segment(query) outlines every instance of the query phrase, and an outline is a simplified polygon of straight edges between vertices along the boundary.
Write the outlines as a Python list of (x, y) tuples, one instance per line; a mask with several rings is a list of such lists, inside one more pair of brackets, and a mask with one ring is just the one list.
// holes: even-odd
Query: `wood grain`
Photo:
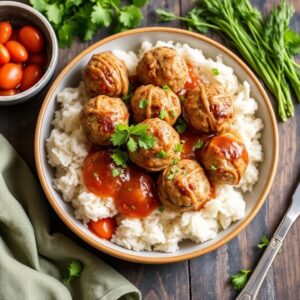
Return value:
[[(255, 247), (262, 235), (271, 236), (282, 218), (289, 204), (291, 196), (297, 182), (300, 178), (300, 105), (296, 105), (295, 110), (295, 117), (290, 119), (285, 123), (278, 122), (280, 141), (280, 159), (276, 177), (267, 201), (256, 217), (246, 229), (230, 242), (212, 253), (187, 262), (167, 265), (143, 265), (126, 262), (108, 256), (93, 249), (84, 243), (65, 227), (52, 210), (53, 230), (58, 229), (112, 265), (142, 291), (143, 298), (148, 300), (175, 299), (182, 300), (191, 299), (196, 300), (225, 299), (232, 299), (237, 295), (229, 283), (231, 276), (242, 268), (254, 268), (263, 252)], [(259, 293), (258, 299), (275, 300), (287, 299), (296, 300), (300, 299), (300, 222), (298, 221), (293, 227), (288, 235), (284, 245), (282, 254), (277, 257)], [(33, 140), (36, 118), (46, 90), (35, 98), (31, 102), (11, 107), (0, 107), (0, 132), (9, 140), (35, 173), (33, 150)], [(151, 26), (160, 25), (176, 27), (185, 27), (177, 21), (166, 24), (157, 23), (153, 10), (158, 7), (165, 8), (184, 15), (192, 6), (192, 0), (152, 0), (144, 11), (145, 17), (142, 26)], [(106, 31), (99, 31), (97, 35), (92, 41), (84, 43), (80, 41), (75, 41), (70, 49), (60, 50), (58, 72), (63, 68), (68, 61), (85, 48), (108, 34)], [(279, 1), (265, 0), (251, 0), (263, 13), (268, 11)], [(292, 0), (296, 11), (292, 24), (295, 30), (300, 31), (300, 0)], [(219, 36), (215, 34), (209, 34), (214, 39), (220, 40)]]

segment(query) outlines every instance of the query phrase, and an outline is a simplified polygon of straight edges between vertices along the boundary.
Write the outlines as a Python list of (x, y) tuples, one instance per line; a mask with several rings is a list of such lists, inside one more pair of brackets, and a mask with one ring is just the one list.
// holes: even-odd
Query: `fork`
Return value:
[(252, 300), (256, 299), (257, 294), (267, 273), (283, 243), (284, 239), (286, 236), (291, 226), (296, 220), (300, 214), (300, 182), (298, 185), (292, 197), (292, 202), (289, 208), (280, 224), (270, 242), (263, 255), (250, 278), (244, 288), (240, 293), (236, 299), (237, 300)]

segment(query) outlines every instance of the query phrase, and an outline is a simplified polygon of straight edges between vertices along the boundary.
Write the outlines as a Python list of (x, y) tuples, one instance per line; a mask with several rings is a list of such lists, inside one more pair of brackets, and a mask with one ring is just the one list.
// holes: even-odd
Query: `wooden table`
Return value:
[[(181, 300), (192, 299), (233, 299), (236, 293), (229, 284), (230, 277), (242, 268), (254, 268), (263, 252), (255, 247), (262, 235), (271, 236), (282, 218), (289, 204), (291, 196), (299, 178), (300, 172), (300, 103), (295, 108), (295, 117), (284, 123), (278, 122), (280, 141), (280, 158), (276, 177), (266, 203), (248, 227), (230, 242), (212, 253), (189, 261), (166, 265), (145, 265), (130, 263), (113, 258), (93, 249), (75, 236), (58, 218), (51, 209), (53, 219), (55, 226), (83, 246), (89, 249), (114, 267), (140, 289), (144, 299), (177, 299)], [(284, 244), (282, 254), (277, 257), (263, 284), (257, 299), (300, 299), (300, 222), (298, 221), (290, 231)], [(27, 103), (16, 106), (6, 107), (0, 107), (0, 131), (12, 144), (29, 165), (36, 175), (33, 148), (33, 142), (36, 119), (46, 91), (46, 90)], [(154, 8), (163, 7), (172, 10), (176, 13), (186, 13), (192, 6), (192, 0), (152, 0), (148, 7), (144, 9), (145, 18), (142, 26), (156, 26), (162, 25), (155, 21)], [(60, 50), (57, 73), (77, 54), (109, 33), (101, 31), (92, 41), (84, 43), (80, 41), (75, 41), (70, 49)], [(297, 12), (292, 22), (293, 28), (300, 32), (300, 0), (292, 0)], [(263, 11), (268, 11), (276, 0), (256, 0), (252, 2)], [(184, 27), (180, 22), (173, 22), (167, 25), (174, 27)], [(215, 39), (220, 39), (215, 35), (210, 35)]]

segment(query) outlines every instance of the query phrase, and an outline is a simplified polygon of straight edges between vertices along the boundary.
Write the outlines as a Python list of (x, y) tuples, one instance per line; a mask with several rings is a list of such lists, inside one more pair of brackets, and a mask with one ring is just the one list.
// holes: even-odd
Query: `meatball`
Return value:
[(180, 158), (180, 152), (177, 151), (177, 145), (180, 144), (180, 139), (178, 133), (166, 122), (158, 118), (151, 119), (147, 119), (141, 123), (148, 126), (146, 130), (147, 133), (155, 138), (154, 148), (146, 149), (140, 147), (134, 152), (129, 152), (129, 156), (132, 161), (139, 166), (149, 171), (159, 171), (167, 168), (170, 164), (175, 162), (176, 160)]
[(133, 113), (133, 117), (135, 122), (141, 122), (146, 119), (159, 117), (171, 125), (174, 124), (181, 113), (181, 105), (178, 96), (169, 90), (165, 90), (159, 87), (156, 87), (152, 85), (147, 85), (145, 86), (141, 86), (137, 88), (131, 100), (131, 109)]
[(221, 133), (210, 140), (200, 151), (196, 153), (198, 159), (200, 160), (208, 174), (211, 180), (216, 183), (222, 183), (234, 185), (238, 184), (246, 169), (249, 161), (248, 154), (247, 150), (244, 144), (236, 137), (230, 133)]
[(127, 70), (124, 62), (118, 58), (110, 52), (104, 52), (97, 54), (93, 55), (84, 70), (83, 74), (83, 78), (86, 89), (88, 94), (92, 97), (99, 95), (105, 95), (113, 97), (118, 96), (125, 96), (128, 92), (129, 82)]
[(175, 49), (166, 47), (158, 47), (146, 52), (142, 58), (139, 62), (137, 68), (137, 74), (140, 81), (144, 84), (151, 84), (156, 85), (162, 87), (165, 85), (169, 86), (175, 93), (180, 91), (184, 86), (187, 76), (188, 69), (186, 64), (182, 57), (178, 53)]
[(184, 159), (179, 161), (176, 165), (169, 167), (162, 172), (158, 180), (158, 193), (160, 200), (164, 207), (181, 212), (199, 210), (211, 197), (211, 185), (202, 168), (198, 162), (194, 160)]
[(113, 98), (103, 95), (91, 99), (86, 103), (82, 110), (81, 115), (81, 123), (90, 141), (95, 144), (104, 145), (110, 145), (111, 143), (110, 139), (115, 130), (115, 126), (120, 123), (128, 125), (129, 114), (126, 106), (123, 101), (119, 98)]
[(234, 114), (233, 109), (232, 99), (231, 97), (220, 84), (212, 83), (208, 84), (201, 84), (197, 87), (188, 91), (183, 106), (183, 115), (190, 127), (197, 131), (205, 133), (210, 133), (219, 132), (228, 127), (228, 126), (232, 119)]

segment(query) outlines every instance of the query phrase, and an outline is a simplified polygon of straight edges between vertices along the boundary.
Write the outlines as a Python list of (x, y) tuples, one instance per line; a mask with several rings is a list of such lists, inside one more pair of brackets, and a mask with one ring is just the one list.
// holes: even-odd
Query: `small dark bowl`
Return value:
[(15, 95), (9, 96), (0, 96), (0, 105), (10, 105), (20, 103), (30, 99), (44, 88), (51, 78), (54, 72), (57, 65), (58, 57), (58, 45), (55, 33), (53, 29), (50, 24), (44, 16), (36, 10), (28, 5), (13, 1), (1, 1), (0, 4), (0, 21), (8, 21), (14, 26), (19, 27), (23, 25), (28, 25), (32, 24), (42, 31), (45, 37), (46, 41), (47, 60), (47, 65), (46, 70), (41, 79), (34, 85), (29, 89)]

